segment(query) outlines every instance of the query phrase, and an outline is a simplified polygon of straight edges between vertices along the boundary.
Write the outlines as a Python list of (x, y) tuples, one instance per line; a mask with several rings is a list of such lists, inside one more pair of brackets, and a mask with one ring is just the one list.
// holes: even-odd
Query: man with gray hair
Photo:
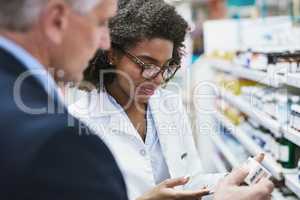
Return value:
[[(68, 113), (57, 87), (57, 82), (80, 82), (89, 60), (98, 48), (106, 49), (110, 48), (110, 40), (108, 26), (108, 19), (115, 15), (117, 0), (0, 0), (0, 94), (1, 98), (0, 111), (0, 199), (11, 200), (35, 200), (39, 199), (46, 200), (127, 200), (127, 194), (121, 173), (112, 155), (103, 142), (76, 119), (72, 118)], [(68, 125), (69, 121), (73, 121), (73, 126)]]

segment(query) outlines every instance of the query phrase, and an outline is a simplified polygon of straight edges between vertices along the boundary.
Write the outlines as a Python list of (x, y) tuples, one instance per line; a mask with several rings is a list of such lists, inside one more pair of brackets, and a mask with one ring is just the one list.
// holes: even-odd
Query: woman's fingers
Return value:
[(190, 191), (180, 190), (176, 191), (174, 195), (175, 195), (174, 198), (177, 199), (182, 199), (189, 200), (189, 199), (193, 200), (197, 199), (201, 199), (201, 197), (208, 195), (210, 193), (209, 189), (205, 188), (206, 189), (202, 189), (194, 191)]
[(225, 177), (223, 181), (224, 181), (229, 185), (235, 185), (237, 186), (243, 183), (245, 179), (249, 173), (249, 170), (247, 166), (244, 165), (232, 171), (229, 175)]
[(263, 153), (259, 153), (261, 154), (256, 155), (254, 159), (258, 162), (261, 163), (263, 160), (265, 156), (265, 154)]
[(161, 185), (162, 185), (168, 188), (173, 188), (177, 186), (184, 185), (189, 181), (189, 178), (183, 177), (182, 178), (168, 179), (161, 183)]
[[(248, 168), (247, 164), (245, 164), (240, 167), (232, 171), (224, 180), (225, 180), (229, 183), (235, 185), (239, 185), (243, 183), (249, 172), (249, 168)], [(258, 162), (261, 163), (263, 160), (265, 155), (263, 154), (265, 153), (261, 153), (254, 157), (254, 159)]]
[(267, 193), (272, 193), (272, 192), (274, 189), (274, 184), (268, 179), (264, 178), (260, 180), (255, 186), (259, 188), (263, 188), (266, 192)]
[[(189, 178), (183, 177), (182, 178), (168, 179), (163, 182), (160, 184), (161, 190), (161, 191), (165, 193), (166, 194), (162, 196), (169, 196), (170, 199), (190, 200), (201, 199), (201, 197), (205, 196), (209, 194), (209, 190), (207, 188), (203, 188), (198, 190), (192, 190), (194, 191), (189, 190), (173, 189), (174, 187), (184, 185), (189, 181)], [(164, 191), (163, 187), (169, 189), (165, 190)]]

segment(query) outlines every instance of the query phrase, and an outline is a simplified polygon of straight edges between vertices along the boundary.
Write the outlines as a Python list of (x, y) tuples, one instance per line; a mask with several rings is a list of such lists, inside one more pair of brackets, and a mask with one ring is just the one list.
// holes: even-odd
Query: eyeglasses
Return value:
[(150, 80), (155, 78), (160, 74), (162, 74), (163, 81), (166, 82), (173, 78), (176, 73), (181, 66), (176, 63), (173, 58), (169, 60), (161, 67), (157, 66), (157, 65), (149, 63), (145, 63), (140, 59), (136, 56), (135, 56), (128, 52), (122, 49), (121, 50), (131, 61), (140, 66), (141, 70), (142, 68), (141, 74), (144, 78)]

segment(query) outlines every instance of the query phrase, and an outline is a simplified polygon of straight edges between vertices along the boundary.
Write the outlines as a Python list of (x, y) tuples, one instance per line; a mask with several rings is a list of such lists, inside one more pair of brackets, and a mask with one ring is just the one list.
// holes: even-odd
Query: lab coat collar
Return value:
[[(181, 147), (183, 138), (179, 136), (180, 132), (178, 129), (181, 123), (175, 121), (179, 119), (178, 114), (178, 102), (176, 102), (179, 98), (172, 93), (166, 92), (168, 91), (158, 89), (152, 97), (150, 98), (148, 106), (150, 107), (151, 112), (161, 145), (162, 151), (167, 163), (171, 177), (178, 177), (184, 174), (186, 166), (184, 165), (184, 161), (181, 157), (187, 152)], [(119, 108), (110, 101), (108, 94), (104, 91), (98, 91), (96, 90), (91, 92), (90, 97), (89, 115), (97, 122), (99, 119), (107, 124), (106, 129), (107, 130), (105, 134), (115, 134), (120, 136), (124, 135), (142, 143), (143, 142), (127, 116), (122, 109)], [(176, 127), (169, 131), (170, 126)], [(174, 163), (178, 163), (175, 166)]]
[[(104, 117), (108, 119), (109, 118), (108, 128), (114, 133), (121, 133), (133, 136), (137, 138), (142, 141), (135, 128), (130, 121), (126, 114), (124, 114), (124, 110), (116, 108), (111, 101), (106, 91), (102, 90), (98, 95), (98, 99), (96, 98), (91, 98), (96, 100), (99, 105), (95, 107), (99, 110), (95, 112), (93, 111), (91, 112), (100, 117)], [(157, 128), (158, 133), (163, 133), (162, 131), (158, 130), (159, 128), (158, 124), (163, 120), (165, 121), (168, 120), (161, 111), (163, 106), (162, 96), (163, 92), (159, 89), (157, 89), (154, 94), (149, 100), (148, 106), (150, 107), (151, 113), (153, 118), (155, 122), (156, 130)], [(166, 145), (164, 147), (166, 150)]]
[(106, 123), (107, 121), (107, 126), (106, 126), (108, 131), (113, 134), (122, 134), (129, 135), (131, 136), (140, 138), (136, 130), (133, 126), (129, 119), (122, 108), (115, 105), (110, 98), (108, 94), (105, 90), (96, 90), (91, 93), (91, 94), (89, 110), (90, 116), (94, 119), (98, 119), (105, 120)]
[[(155, 123), (155, 126), (159, 137), (162, 150), (166, 158), (175, 156), (168, 155), (175, 152), (168, 152), (168, 147), (173, 140), (178, 140), (178, 135), (177, 130), (169, 131), (170, 124), (174, 122), (173, 115), (176, 115), (176, 113), (171, 114), (169, 113), (179, 108), (174, 104), (174, 99), (178, 99), (178, 97), (174, 97), (175, 94), (164, 91), (157, 89), (154, 94), (149, 100), (148, 106), (150, 107), (152, 117)], [(91, 92), (90, 105), (90, 116), (95, 119), (100, 118), (106, 122), (107, 122), (107, 127), (110, 132), (114, 134), (123, 134), (135, 137), (142, 141), (136, 130), (132, 124), (122, 108), (119, 108), (111, 102), (107, 93), (105, 90), (99, 91), (96, 90)], [(166, 159), (169, 164), (175, 162)], [(175, 136), (177, 135), (177, 137), (172, 137), (172, 135)], [(177, 143), (179, 141), (173, 141)]]
[(118, 108), (114, 105), (112, 104), (106, 91), (104, 90), (93, 90), (90, 94), (89, 102), (89, 106), (90, 116), (94, 118), (103, 117), (108, 117), (113, 116), (115, 115), (120, 116), (123, 111), (123, 110)]
[[(124, 112), (124, 111), (121, 107), (119, 108), (111, 102), (110, 98), (107, 92), (103, 89), (104, 90), (95, 90), (91, 91), (88, 98), (90, 115), (92, 117), (97, 117), (118, 116)], [(158, 88), (150, 99), (149, 101), (149, 105), (152, 111), (156, 113), (156, 114), (159, 113), (162, 106), (160, 103), (163, 102), (161, 98), (161, 92)]]

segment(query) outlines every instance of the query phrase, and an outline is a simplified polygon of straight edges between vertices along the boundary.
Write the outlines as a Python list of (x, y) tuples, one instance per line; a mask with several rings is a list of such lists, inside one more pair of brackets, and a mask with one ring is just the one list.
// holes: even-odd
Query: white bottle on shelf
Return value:
[(289, 113), (288, 104), (288, 96), (285, 94), (277, 94), (276, 96), (277, 102), (276, 117), (279, 122), (282, 125), (286, 125), (284, 124), (288, 123), (288, 117)]

